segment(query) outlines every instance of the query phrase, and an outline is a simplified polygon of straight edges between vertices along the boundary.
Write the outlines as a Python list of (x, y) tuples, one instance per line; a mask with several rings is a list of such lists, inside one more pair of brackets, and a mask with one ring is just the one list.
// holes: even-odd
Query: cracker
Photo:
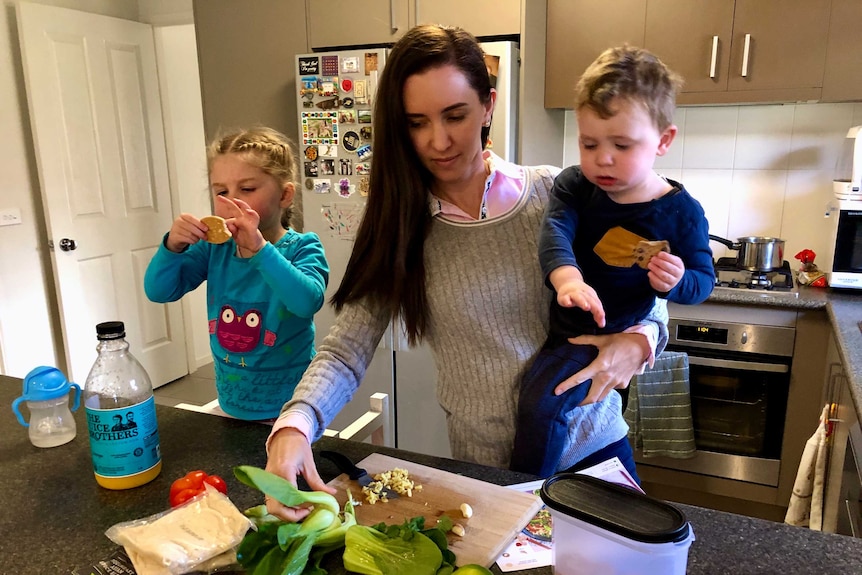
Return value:
[(665, 240), (659, 240), (653, 241), (641, 240), (635, 248), (635, 263), (642, 268), (646, 269), (649, 262), (652, 257), (662, 251), (670, 252), (670, 244)]
[(203, 217), (200, 221), (208, 227), (208, 231), (206, 233), (206, 240), (211, 243), (218, 244), (224, 243), (230, 239), (233, 236), (227, 227), (223, 218), (213, 215)]

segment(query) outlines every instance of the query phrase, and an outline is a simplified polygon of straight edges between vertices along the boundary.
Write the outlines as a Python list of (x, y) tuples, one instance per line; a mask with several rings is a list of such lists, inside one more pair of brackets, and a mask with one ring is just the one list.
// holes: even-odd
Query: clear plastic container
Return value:
[(100, 486), (110, 489), (128, 489), (148, 483), (158, 476), (162, 467), (156, 412), (152, 386), (148, 375), (143, 367), (129, 351), (123, 322), (113, 321), (97, 324), (98, 356), (87, 378), (83, 392), (95, 478)]
[[(28, 429), (30, 441), (35, 447), (48, 448), (63, 445), (73, 440), (76, 436), (76, 425), (72, 412), (78, 408), (82, 391), (78, 385), (68, 382), (64, 374), (54, 367), (40, 366), (30, 371), (24, 378), (22, 396), (13, 401), (12, 408), (19, 422)], [(30, 414), (29, 423), (20, 411), (21, 404), (26, 404)], [(71, 411), (69, 406), (70, 393), (74, 402)]]
[(627, 488), (581, 474), (561, 473), (548, 478), (542, 486), (541, 498), (551, 513), (553, 522), (554, 575), (640, 575), (644, 574), (685, 575), (689, 548), (694, 537), (693, 532), (682, 511), (672, 505)]

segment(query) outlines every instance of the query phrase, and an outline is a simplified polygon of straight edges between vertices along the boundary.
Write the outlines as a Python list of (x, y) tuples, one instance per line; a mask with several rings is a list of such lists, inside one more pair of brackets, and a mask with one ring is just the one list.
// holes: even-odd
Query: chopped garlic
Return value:
[(472, 517), (473, 513), (472, 507), (468, 504), (466, 503), (462, 503), (460, 507), (460, 510), (464, 518), (468, 518)]
[(422, 485), (416, 485), (413, 481), (409, 479), (409, 473), (406, 469), (399, 468), (374, 475), (374, 480), (361, 489), (366, 497), (366, 501), (370, 504), (374, 504), (378, 501), (387, 502), (388, 500), (385, 494), (386, 489), (390, 490), (402, 495), (412, 497), (414, 491), (418, 491), (422, 489)]

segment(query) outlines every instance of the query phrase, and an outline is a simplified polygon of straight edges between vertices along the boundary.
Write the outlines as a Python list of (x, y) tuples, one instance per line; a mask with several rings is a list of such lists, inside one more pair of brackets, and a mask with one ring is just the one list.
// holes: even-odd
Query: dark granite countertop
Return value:
[[(4, 475), (0, 487), (0, 573), (7, 575), (67, 574), (73, 569), (107, 557), (118, 548), (103, 533), (114, 523), (148, 516), (166, 509), (170, 482), (194, 468), (225, 477), (231, 499), (241, 509), (260, 503), (259, 493), (240, 484), (232, 475), (232, 467), (241, 464), (265, 466), (264, 442), (269, 430), (267, 426), (157, 405), (163, 460), (162, 474), (148, 485), (125, 491), (109, 491), (98, 486), (93, 476), (83, 411), (75, 412), (79, 435), (70, 444), (45, 450), (30, 445), (26, 429), (19, 425), (9, 407), (0, 412), (0, 461)], [(862, 571), (862, 540), (685, 505), (678, 505), (690, 519), (696, 538), (690, 549), (688, 574), (757, 573), (857, 573)], [(534, 477), (505, 470), (325, 437), (314, 445), (314, 451), (336, 448), (357, 461), (375, 451), (501, 485), (529, 481)], [(0, 375), (0, 401), (8, 406), (21, 392), (21, 381)], [(321, 476), (327, 481), (337, 475), (337, 470), (326, 460), (317, 459)], [(551, 575), (550, 567), (521, 572), (530, 575)], [(338, 575), (344, 571), (334, 566), (329, 573)]]

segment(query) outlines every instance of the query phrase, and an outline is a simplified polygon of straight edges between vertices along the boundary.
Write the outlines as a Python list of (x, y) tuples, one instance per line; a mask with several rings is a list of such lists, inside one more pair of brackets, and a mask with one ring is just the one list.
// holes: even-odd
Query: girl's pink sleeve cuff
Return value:
[(633, 325), (625, 330), (624, 333), (631, 333), (640, 334), (646, 337), (650, 350), (649, 355), (645, 358), (644, 363), (636, 374), (643, 374), (647, 366), (653, 367), (655, 359), (655, 350), (657, 345), (658, 335), (658, 329), (656, 325), (651, 323)]
[(311, 421), (307, 415), (302, 410), (288, 410), (280, 415), (273, 425), (273, 428), (266, 441), (266, 451), (268, 456), (271, 441), (275, 433), (284, 428), (292, 428), (301, 432), (311, 444)]

